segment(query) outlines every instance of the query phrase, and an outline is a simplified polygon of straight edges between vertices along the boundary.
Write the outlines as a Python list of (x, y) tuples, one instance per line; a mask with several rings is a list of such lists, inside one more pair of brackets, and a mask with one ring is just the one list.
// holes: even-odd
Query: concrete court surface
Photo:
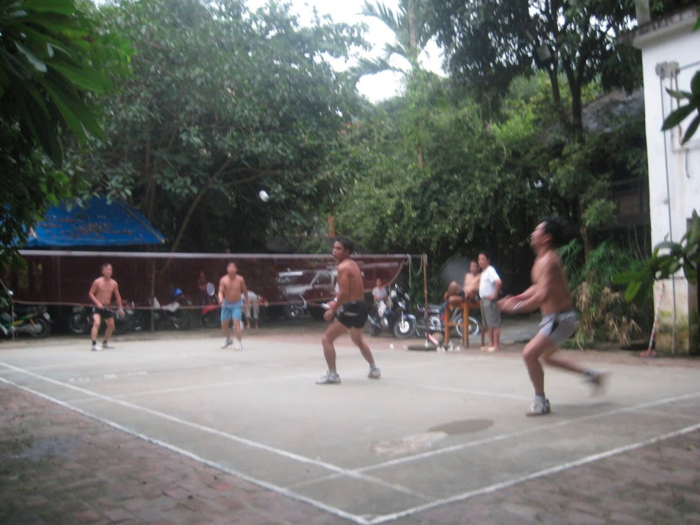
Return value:
[[(92, 354), (85, 339), (62, 338), (4, 344), (0, 348), (0, 380), (169, 449), (350, 522), (379, 523), (397, 520), (598, 462), (655, 443), (692, 433), (700, 428), (700, 369), (693, 366), (640, 366), (634, 363), (608, 362), (603, 366), (612, 374), (609, 389), (602, 397), (591, 397), (589, 389), (576, 375), (547, 370), (547, 390), (554, 414), (540, 418), (526, 418), (531, 389), (518, 351), (489, 354), (473, 350), (444, 353), (405, 350), (404, 343), (390, 338), (369, 339), (384, 376), (378, 381), (368, 379), (366, 365), (347, 337), (337, 344), (342, 385), (318, 386), (313, 381), (325, 369), (316, 333), (312, 338), (267, 334), (262, 330), (244, 339), (244, 351), (219, 350), (220, 338), (170, 333), (168, 339), (142, 340), (123, 338), (115, 350)], [(587, 355), (568, 354), (581, 361)]]

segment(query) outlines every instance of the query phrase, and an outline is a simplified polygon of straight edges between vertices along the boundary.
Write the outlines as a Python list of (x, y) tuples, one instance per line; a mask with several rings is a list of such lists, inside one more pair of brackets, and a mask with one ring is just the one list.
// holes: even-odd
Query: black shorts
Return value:
[(101, 309), (93, 306), (92, 310), (92, 314), (98, 314), (104, 319), (108, 319), (114, 317), (113, 312), (107, 309)]
[(368, 318), (368, 311), (366, 303), (363, 301), (354, 301), (343, 304), (337, 314), (337, 318), (340, 322), (342, 324), (348, 328), (363, 328)]

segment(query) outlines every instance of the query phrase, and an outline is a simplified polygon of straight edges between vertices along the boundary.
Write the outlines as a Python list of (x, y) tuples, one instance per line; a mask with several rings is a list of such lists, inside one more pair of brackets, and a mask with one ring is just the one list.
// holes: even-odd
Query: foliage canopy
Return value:
[(65, 171), (60, 171), (64, 157), (64, 148), (74, 136), (84, 145), (90, 137), (104, 137), (99, 121), (99, 108), (91, 103), (88, 93), (106, 93), (113, 87), (107, 72), (110, 68), (115, 76), (124, 75), (129, 55), (128, 47), (119, 39), (102, 32), (91, 16), (89, 5), (73, 0), (0, 0), (0, 171), (3, 175), (3, 183), (0, 189), (0, 232), (1, 258), (7, 256), (26, 239), (28, 229), (48, 206), (72, 193), (71, 179)]
[[(322, 169), (326, 155), (334, 148), (340, 134), (350, 121), (357, 99), (352, 82), (332, 69), (326, 57), (346, 57), (350, 46), (362, 44), (358, 29), (344, 24), (326, 24), (319, 20), (310, 27), (302, 27), (283, 5), (273, 4), (252, 14), (240, 1), (226, 0), (209, 5), (198, 0), (120, 0), (100, 10), (107, 28), (128, 38), (136, 52), (133, 62), (133, 78), (123, 85), (119, 95), (100, 99), (112, 116), (106, 124), (106, 138), (91, 150), (84, 168), (101, 175), (93, 184), (93, 191), (125, 197), (138, 207), (171, 241), (171, 250), (221, 250), (250, 251), (264, 249), (259, 243), (277, 225), (284, 225), (279, 233), (289, 236), (288, 226), (305, 231), (324, 215), (323, 203), (332, 181)], [(257, 201), (258, 190), (265, 188), (271, 196), (269, 204)]]

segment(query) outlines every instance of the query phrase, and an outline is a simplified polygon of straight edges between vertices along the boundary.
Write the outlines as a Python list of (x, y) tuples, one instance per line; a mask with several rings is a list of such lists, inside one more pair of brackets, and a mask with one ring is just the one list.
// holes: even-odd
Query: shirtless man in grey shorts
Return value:
[(559, 349), (559, 345), (573, 334), (578, 324), (562, 262), (556, 249), (563, 237), (561, 221), (553, 218), (544, 218), (532, 233), (530, 239), (531, 246), (536, 255), (531, 274), (532, 285), (524, 292), (517, 296), (507, 296), (498, 303), (500, 310), (507, 313), (527, 312), (540, 308), (543, 318), (540, 331), (524, 348), (523, 355), (535, 393), (531, 408), (525, 415), (533, 416), (550, 414), (550, 404), (544, 393), (544, 371), (539, 358), (547, 364), (584, 375), (593, 386), (601, 387), (605, 376), (604, 372), (588, 369), (554, 355)]
[(336, 369), (336, 353), (333, 342), (341, 335), (349, 331), (351, 339), (370, 366), (368, 378), (373, 379), (378, 379), (382, 376), (380, 370), (376, 365), (372, 354), (367, 344), (363, 340), (362, 331), (368, 317), (368, 311), (364, 296), (364, 289), (362, 275), (357, 263), (350, 258), (354, 246), (352, 242), (343, 238), (336, 238), (332, 250), (333, 259), (338, 263), (337, 290), (337, 297), (328, 304), (328, 308), (323, 317), (330, 323), (322, 339), (324, 355), (329, 370), (315, 382), (322, 385), (333, 384), (339, 384), (341, 381)]

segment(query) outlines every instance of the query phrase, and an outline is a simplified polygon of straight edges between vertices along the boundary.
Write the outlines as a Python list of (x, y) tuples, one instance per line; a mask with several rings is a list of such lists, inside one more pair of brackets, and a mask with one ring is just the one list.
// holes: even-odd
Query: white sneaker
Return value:
[(233, 344), (233, 340), (231, 339), (226, 339), (224, 343), (221, 346), (222, 349), (224, 349)]
[(102, 347), (97, 344), (93, 344), (91, 348), (92, 351), (94, 352), (98, 352), (102, 351)]
[(375, 366), (376, 367), (370, 367), (369, 373), (368, 374), (368, 378), (373, 379), (379, 379), (381, 376), (381, 372), (379, 368)]
[(316, 384), (322, 385), (325, 384), (340, 384), (341, 380), (339, 376), (336, 372), (328, 371), (316, 381)]
[(241, 350), (243, 349), (242, 342), (238, 341), (235, 341), (233, 344), (234, 350)]
[(526, 412), (526, 416), (538, 416), (550, 414), (551, 410), (549, 400), (541, 397), (535, 396), (531, 406), (530, 411)]
[(108, 342), (109, 341), (104, 341), (102, 347), (104, 349), (114, 349), (115, 347)]

